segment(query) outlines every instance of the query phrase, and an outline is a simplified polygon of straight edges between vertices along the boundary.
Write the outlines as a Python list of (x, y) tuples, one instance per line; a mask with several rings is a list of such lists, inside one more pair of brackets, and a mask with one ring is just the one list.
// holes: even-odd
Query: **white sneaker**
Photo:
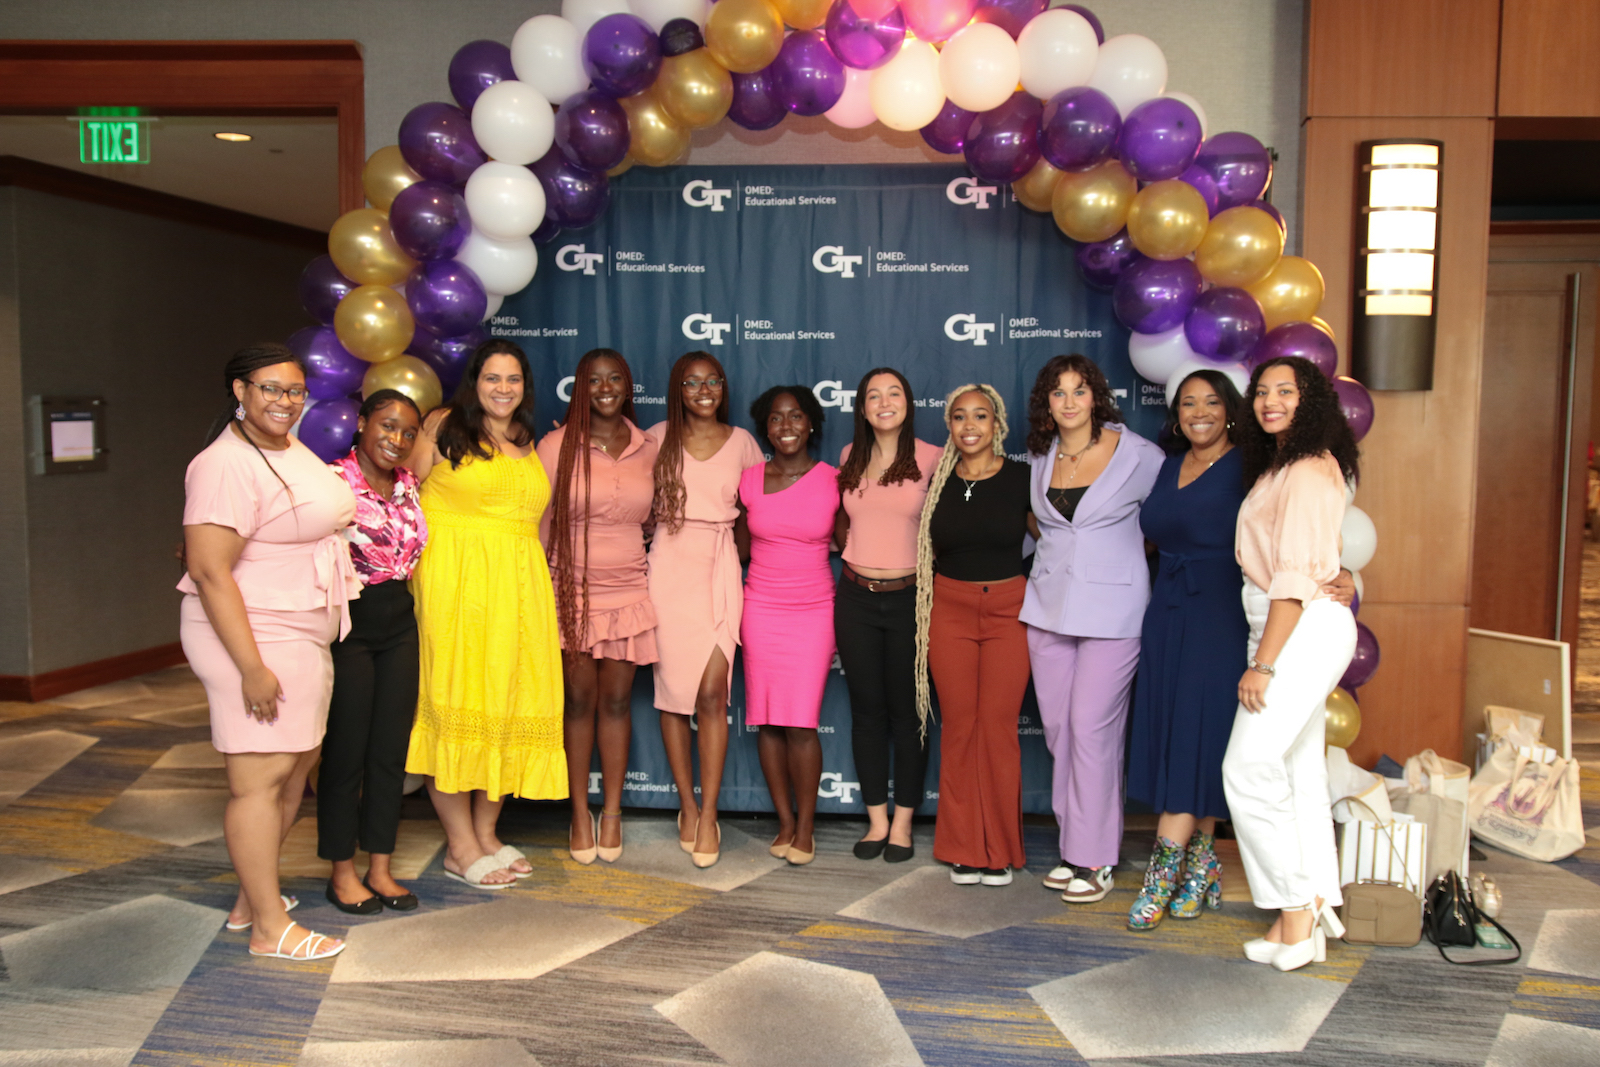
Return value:
[(1090, 903), (1102, 900), (1114, 888), (1113, 867), (1108, 866), (1097, 868), (1078, 868), (1062, 894), (1063, 901), (1070, 903)]
[(984, 876), (979, 868), (961, 865), (952, 865), (950, 876), (952, 883), (958, 885), (977, 885)]
[(998, 869), (985, 869), (981, 875), (981, 884), (996, 887), (1010, 885), (1013, 879), (1012, 870), (1008, 867)]
[(1048, 889), (1059, 891), (1064, 890), (1076, 875), (1075, 869), (1063, 860), (1048, 873), (1043, 880), (1043, 885)]

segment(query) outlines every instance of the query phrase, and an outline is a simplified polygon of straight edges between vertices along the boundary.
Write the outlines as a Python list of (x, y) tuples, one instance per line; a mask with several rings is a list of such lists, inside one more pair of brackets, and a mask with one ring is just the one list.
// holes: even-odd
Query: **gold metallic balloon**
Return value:
[(691, 130), (712, 126), (726, 116), (733, 100), (733, 83), (730, 73), (715, 60), (707, 49), (701, 48), (685, 54), (664, 58), (653, 89), (667, 113), (677, 124)]
[(405, 253), (394, 240), (386, 213), (373, 208), (361, 208), (343, 214), (330, 229), (328, 245), (331, 258), (340, 272), (359, 285), (393, 285), (405, 280), (418, 263)]
[(334, 327), (339, 341), (354, 355), (369, 362), (378, 363), (399, 356), (411, 342), (415, 329), (414, 318), (403, 297), (387, 286), (369, 284), (360, 286), (346, 295), (335, 308)]
[(1174, 260), (1183, 258), (1194, 252), (1205, 235), (1210, 218), (1205, 200), (1194, 186), (1176, 179), (1153, 182), (1137, 193), (1128, 211), (1127, 226), (1131, 242), (1143, 254), (1157, 260)]
[(1342, 687), (1334, 690), (1327, 699), (1325, 705), (1326, 745), (1333, 747), (1348, 748), (1356, 739), (1361, 729), (1361, 717), (1359, 708), (1353, 696)]
[(1132, 202), (1138, 191), (1136, 180), (1126, 171), (1118, 160), (1112, 159), (1086, 171), (1064, 173), (1058, 181), (1052, 194), (1052, 213), (1059, 228), (1074, 241), (1088, 242), (1104, 240), (1114, 235), (1124, 226)]
[(786, 25), (796, 30), (809, 30), (822, 26), (832, 5), (832, 0), (773, 0), (773, 5)]
[(1262, 210), (1249, 206), (1240, 206), (1225, 210), (1213, 218), (1195, 254), (1195, 264), (1204, 278), (1216, 285), (1247, 288), (1264, 279), (1277, 263), (1283, 252), (1285, 237), (1276, 220)]
[(371, 205), (381, 211), (387, 212), (397, 194), (407, 187), (421, 180), (420, 176), (406, 164), (397, 145), (390, 145), (379, 149), (368, 158), (362, 173), (362, 182), (365, 195)]
[(656, 88), (652, 87), (638, 94), (619, 101), (627, 114), (630, 138), (628, 155), (642, 165), (660, 167), (672, 164), (689, 150), (690, 132), (675, 122), (661, 104)]
[(1267, 331), (1290, 321), (1310, 321), (1322, 302), (1325, 291), (1324, 279), (1317, 267), (1308, 260), (1297, 256), (1283, 256), (1268, 275), (1247, 289), (1262, 306)]
[(768, 0), (720, 0), (712, 8), (704, 28), (706, 47), (719, 64), (729, 71), (748, 74), (761, 70), (775, 60), (782, 46), (784, 35), (783, 19)]
[(632, 155), (628, 153), (620, 163), (606, 172), (608, 179), (613, 179), (625, 173), (634, 166), (635, 161)]
[(1337, 342), (1337, 338), (1334, 329), (1323, 319), (1317, 316), (1313, 316), (1308, 320), (1310, 324), (1322, 331), (1332, 340)]
[(1028, 173), (1013, 183), (1013, 192), (1017, 199), (1024, 207), (1037, 212), (1050, 212), (1052, 208), (1052, 193), (1064, 172), (1054, 167), (1042, 156)]
[(363, 399), (382, 389), (394, 389), (408, 396), (415, 401), (424, 415), (442, 402), (442, 386), (434, 370), (419, 358), (409, 355), (400, 355), (370, 366), (363, 378), (361, 390)]

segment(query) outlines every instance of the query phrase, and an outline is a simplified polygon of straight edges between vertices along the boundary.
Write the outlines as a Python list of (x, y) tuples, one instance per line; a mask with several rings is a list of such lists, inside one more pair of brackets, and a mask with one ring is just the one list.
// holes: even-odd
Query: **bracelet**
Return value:
[(1264, 664), (1256, 660), (1252, 660), (1248, 669), (1270, 677), (1275, 676), (1275, 667), (1269, 664)]

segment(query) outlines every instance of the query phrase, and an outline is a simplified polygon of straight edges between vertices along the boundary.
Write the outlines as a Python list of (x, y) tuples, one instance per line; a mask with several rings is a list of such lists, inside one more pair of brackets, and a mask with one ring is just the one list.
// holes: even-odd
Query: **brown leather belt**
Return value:
[(842, 576), (853, 583), (863, 587), (872, 592), (892, 592), (914, 587), (917, 580), (915, 574), (892, 579), (871, 579), (854, 572), (847, 564), (842, 566)]

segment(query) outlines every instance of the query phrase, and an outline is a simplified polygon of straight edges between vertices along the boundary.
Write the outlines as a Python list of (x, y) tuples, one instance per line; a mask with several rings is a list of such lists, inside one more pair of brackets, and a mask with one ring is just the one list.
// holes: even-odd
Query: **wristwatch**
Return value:
[(1270, 677), (1275, 676), (1276, 671), (1274, 666), (1261, 663), (1253, 659), (1249, 665), (1249, 669), (1256, 672)]

